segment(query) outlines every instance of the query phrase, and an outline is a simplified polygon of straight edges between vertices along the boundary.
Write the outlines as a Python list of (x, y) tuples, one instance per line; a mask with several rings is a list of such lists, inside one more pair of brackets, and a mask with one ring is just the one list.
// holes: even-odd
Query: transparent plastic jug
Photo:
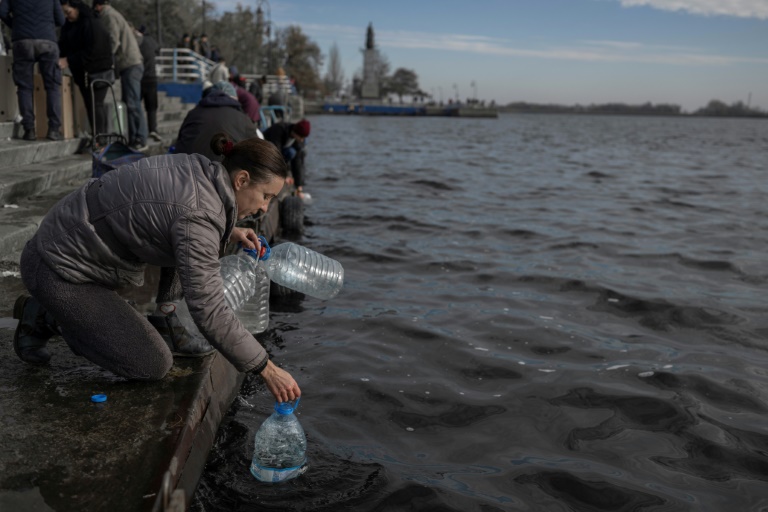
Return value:
[[(252, 332), (260, 333), (266, 330), (269, 324), (269, 307), (270, 279), (267, 275), (264, 268), (259, 264), (257, 250), (244, 250), (221, 258), (220, 263), (221, 267), (220, 272), (223, 283), (225, 300), (228, 306), (238, 313), (245, 326)], [(190, 336), (203, 338), (191, 317), (185, 300), (182, 300), (177, 308), (177, 315), (180, 321)]]
[(306, 449), (307, 445), (305, 433), (297, 417), (293, 414), (299, 403), (298, 398), (294, 405), (289, 402), (275, 403), (274, 411), (262, 424), (256, 434), (254, 452), (250, 469), (254, 477), (261, 481), (268, 482), (282, 482), (296, 477), (304, 473), (308, 468), (306, 456)]
[[(307, 248), (291, 242), (285, 242), (270, 248), (267, 244), (267, 251), (261, 258), (261, 263), (270, 279), (278, 284), (313, 297), (321, 299), (330, 299), (337, 295), (343, 286), (344, 272), (342, 265), (337, 261)], [(262, 244), (266, 244), (266, 240), (262, 240)]]

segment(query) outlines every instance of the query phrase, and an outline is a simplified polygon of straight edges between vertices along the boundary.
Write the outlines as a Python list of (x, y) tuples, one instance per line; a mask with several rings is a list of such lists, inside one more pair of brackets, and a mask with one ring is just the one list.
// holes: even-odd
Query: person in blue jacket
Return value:
[(62, 74), (59, 65), (59, 49), (57, 43), (56, 27), (60, 27), (66, 22), (59, 0), (25, 0), (23, 1), (4, 1), (0, 3), (0, 19), (11, 28), (12, 36), (13, 66), (13, 79), (17, 89), (18, 105), (24, 131), (22, 138), (31, 141), (36, 140), (33, 98), (34, 82), (34, 64), (38, 64), (46, 93), (48, 129), (47, 138), (51, 140), (61, 140), (61, 114), (62, 110), (61, 95)]

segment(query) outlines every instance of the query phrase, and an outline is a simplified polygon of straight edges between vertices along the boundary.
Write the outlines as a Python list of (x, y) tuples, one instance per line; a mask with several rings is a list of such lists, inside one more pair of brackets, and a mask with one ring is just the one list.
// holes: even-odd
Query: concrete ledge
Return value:
[(24, 141), (16, 139), (12, 139), (0, 142), (0, 162), (2, 162), (2, 167), (19, 166), (48, 160), (66, 155), (70, 155), (74, 154), (80, 143), (80, 139), (70, 139), (59, 141)]
[[(168, 376), (160, 382), (136, 382), (120, 379), (73, 354), (59, 337), (48, 344), (54, 355), (49, 365), (36, 367), (25, 364), (16, 357), (11, 347), (12, 332), (7, 324), (0, 332), (0, 366), (4, 375), (0, 406), (0, 510), (108, 510), (112, 512), (152, 510), (166, 470), (171, 473), (171, 487), (183, 490), (190, 502), (221, 419), (237, 393), (243, 377), (218, 353), (202, 358), (178, 359)], [(107, 401), (101, 405), (90, 402), (92, 394), (107, 394)]]
[(15, 167), (5, 165), (0, 176), (0, 206), (9, 203), (13, 203), (56, 186), (67, 184), (79, 185), (92, 175), (92, 158), (88, 155), (68, 155), (52, 161), (41, 162)]

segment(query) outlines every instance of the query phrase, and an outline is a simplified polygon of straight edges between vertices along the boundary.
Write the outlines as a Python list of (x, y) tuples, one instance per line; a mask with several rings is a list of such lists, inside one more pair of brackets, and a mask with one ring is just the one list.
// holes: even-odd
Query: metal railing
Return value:
[[(208, 80), (212, 69), (216, 66), (215, 62), (189, 49), (183, 48), (162, 48), (156, 59), (156, 71), (159, 80), (166, 82), (189, 83), (202, 83)], [(246, 89), (254, 81), (265, 75), (267, 81), (261, 86), (265, 104), (272, 94), (278, 93), (283, 96), (287, 109), (288, 119), (293, 114), (299, 118), (303, 116), (303, 100), (295, 91), (288, 77), (283, 75), (240, 74), (246, 81)], [(268, 112), (271, 121), (275, 121), (275, 115), (272, 111)]]

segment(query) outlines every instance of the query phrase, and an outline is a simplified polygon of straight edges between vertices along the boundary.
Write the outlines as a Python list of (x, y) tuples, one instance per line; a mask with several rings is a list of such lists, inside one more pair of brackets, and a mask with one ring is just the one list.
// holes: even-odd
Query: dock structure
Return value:
[[(53, 337), (49, 344), (53, 359), (45, 366), (32, 366), (21, 361), (12, 350), (12, 338), (17, 321), (12, 319), (13, 302), (25, 290), (19, 275), (19, 257), (24, 244), (32, 237), (46, 212), (61, 198), (91, 178), (93, 160), (89, 147), (80, 155), (81, 141), (76, 135), (85, 130), (78, 106), (79, 92), (69, 91), (63, 141), (14, 139), (14, 87), (10, 84), (10, 57), (2, 56), (0, 64), (0, 165), (0, 285), (5, 292), (0, 294), (0, 505), (0, 511), (108, 510), (118, 512), (185, 510), (189, 505), (223, 416), (240, 389), (243, 377), (218, 352), (202, 358), (177, 358), (168, 376), (160, 382), (136, 382), (119, 378), (71, 352), (61, 337)], [(149, 141), (149, 155), (167, 153), (185, 116), (194, 104), (159, 92), (158, 131), (163, 141)], [(91, 402), (92, 395), (106, 394), (106, 402)]]

